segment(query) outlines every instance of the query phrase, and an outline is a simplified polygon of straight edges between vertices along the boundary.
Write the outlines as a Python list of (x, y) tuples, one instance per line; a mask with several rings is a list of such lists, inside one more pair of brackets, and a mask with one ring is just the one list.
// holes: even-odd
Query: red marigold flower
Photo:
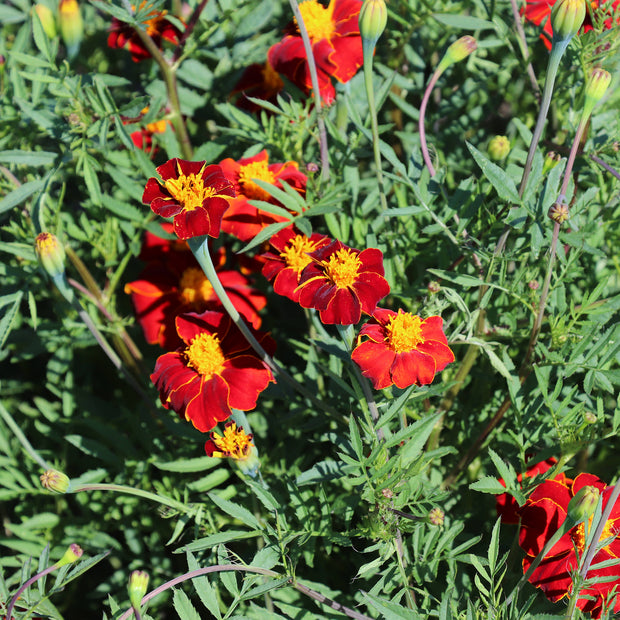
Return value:
[(372, 315), (378, 302), (390, 292), (389, 282), (384, 278), (383, 257), (381, 250), (369, 248), (362, 251), (351, 248), (336, 240), (329, 244), (319, 248), (310, 255), (312, 262), (305, 267), (300, 276), (299, 285), (294, 293), (302, 307), (319, 309), (321, 321), (326, 324), (337, 324), (346, 325), (359, 323), (362, 312)]
[[(150, 53), (132, 26), (117, 19), (113, 18), (108, 39), (108, 47), (113, 48), (123, 48), (127, 46), (134, 62), (138, 62), (150, 58)], [(175, 45), (179, 43), (180, 30), (166, 17), (167, 11), (154, 10), (148, 12), (143, 23), (146, 28), (146, 33), (152, 39), (159, 49), (162, 49), (163, 39)], [(140, 11), (148, 4), (145, 0), (139, 6)], [(131, 6), (135, 11), (135, 6)]]
[[(550, 17), (552, 8), (557, 0), (527, 0), (525, 10), (525, 18), (538, 26), (545, 21), (543, 31), (540, 36), (547, 48), (551, 50), (551, 42), (553, 34)], [(590, 11), (597, 11), (604, 10), (605, 14), (609, 16), (603, 22), (606, 29), (611, 29), (615, 23), (620, 24), (620, 13), (616, 14), (616, 10), (620, 4), (620, 0), (614, 0), (611, 2), (608, 0), (592, 0), (590, 3), (590, 9), (586, 11), (584, 23), (580, 33), (584, 33), (593, 29), (592, 20)], [(616, 15), (615, 21), (612, 15)]]
[[(200, 432), (208, 432), (218, 423), (230, 417), (232, 408), (247, 411), (255, 407), (258, 396), (274, 379), (271, 371), (252, 349), (240, 331), (226, 314), (214, 311), (207, 311), (201, 314), (191, 313), (178, 316), (176, 320), (177, 332), (184, 344), (174, 352), (166, 353), (158, 358), (151, 380), (159, 391), (163, 406), (176, 412), (194, 425)], [(275, 343), (268, 334), (253, 331), (254, 335), (263, 348), (271, 355), (275, 349)]]
[[(158, 149), (153, 147), (153, 135), (159, 133), (164, 133), (169, 121), (162, 119), (147, 124), (141, 129), (131, 132), (130, 137), (134, 145), (139, 149), (143, 150), (148, 154), (154, 156)], [(144, 115), (148, 113), (149, 109), (148, 106), (141, 110), (140, 116), (136, 118), (131, 118), (123, 117), (122, 121), (124, 125), (129, 124), (138, 123)]]
[(142, 200), (145, 204), (149, 204), (155, 213), (166, 218), (173, 217), (173, 228), (176, 235), (183, 240), (197, 236), (206, 235), (218, 238), (223, 214), (228, 209), (231, 199), (235, 197), (235, 190), (218, 165), (208, 165), (204, 162), (193, 162), (174, 158), (156, 169), (163, 182), (153, 177), (147, 181)]
[(223, 160), (219, 164), (225, 176), (232, 182), (236, 196), (230, 203), (230, 209), (225, 213), (222, 223), (222, 230), (237, 237), (242, 241), (248, 241), (269, 224), (288, 221), (286, 217), (271, 214), (250, 205), (248, 200), (259, 200), (279, 204), (273, 197), (255, 183), (252, 179), (259, 179), (281, 188), (281, 180), (301, 193), (305, 193), (307, 178), (298, 168), (298, 164), (292, 161), (281, 163), (270, 164), (268, 153), (264, 150), (254, 156), (236, 161), (230, 158)]
[[(573, 480), (568, 478), (548, 480), (539, 485), (520, 509), (521, 525), (519, 536), (519, 544), (526, 554), (523, 563), (524, 574), (528, 570), (533, 561), (566, 519), (569, 501), (585, 486), (593, 486), (603, 494), (603, 511), (613, 490), (593, 474), (581, 473)], [(576, 550), (580, 557), (585, 549), (585, 525), (582, 521), (562, 536), (533, 572), (529, 580), (535, 587), (541, 588), (548, 599), (555, 602), (569, 595), (572, 590), (571, 572), (580, 568)], [(617, 565), (590, 569), (585, 577), (594, 582), (580, 591), (577, 607), (592, 614), (593, 618), (600, 618), (605, 603), (620, 580), (620, 567)], [(620, 557), (620, 539), (618, 532), (620, 525), (620, 502), (616, 502), (606, 523), (600, 540), (612, 540), (593, 557), (592, 566)], [(614, 613), (620, 611), (620, 599), (616, 592), (609, 607)]]
[(419, 385), (431, 384), (436, 373), (444, 369), (447, 364), (455, 360), (454, 354), (448, 346), (446, 337), (442, 330), (443, 320), (438, 316), (433, 316), (423, 320), (418, 316), (401, 310), (397, 312), (379, 308), (373, 314), (372, 319), (361, 328), (358, 338), (358, 346), (352, 351), (352, 360), (362, 369), (362, 374), (371, 380), (375, 389), (383, 389), (393, 384), (402, 389), (414, 384)]
[[(168, 350), (176, 349), (181, 343), (176, 333), (175, 318), (182, 313), (221, 309), (221, 304), (212, 287), (186, 243), (175, 241), (163, 240), (164, 246), (149, 240), (157, 237), (148, 232), (142, 255), (148, 256), (147, 264), (137, 280), (127, 283), (124, 289), (127, 294), (131, 294), (138, 321), (149, 344), (158, 344)], [(236, 271), (224, 269), (226, 251), (222, 247), (217, 253), (213, 261), (220, 280), (234, 306), (256, 330), (260, 327), (261, 319), (258, 313), (266, 304), (266, 297), (251, 286), (250, 280)]]
[(296, 233), (292, 228), (285, 228), (270, 239), (270, 244), (275, 253), (270, 251), (264, 254), (260, 258), (265, 261), (262, 269), (262, 273), (268, 281), (273, 282), (273, 287), (275, 292), (298, 303), (299, 295), (297, 289), (303, 269), (313, 261), (308, 254), (332, 241), (326, 236), (314, 232), (311, 237)]
[[(512, 495), (504, 493), (496, 496), (496, 508), (497, 514), (501, 519), (502, 523), (509, 524), (518, 524), (520, 518), (518, 513), (519, 505)], [(524, 474), (519, 473), (516, 481), (520, 482), (525, 478), (533, 478), (546, 472), (558, 462), (553, 456), (543, 461), (538, 462), (528, 468)], [(562, 480), (566, 478), (561, 472), (553, 479)], [(505, 488), (506, 485), (504, 479), (500, 478), (499, 481)]]
[[(309, 36), (316, 65), (321, 99), (328, 105), (334, 101), (335, 91), (331, 77), (342, 83), (349, 82), (363, 63), (362, 43), (359, 28), (359, 15), (362, 4), (362, 0), (330, 0), (328, 6), (324, 6), (316, 0), (306, 0), (298, 5)], [(293, 23), (289, 28), (289, 34), (280, 42), (271, 47), (268, 53), (268, 60), (276, 71), (307, 92), (311, 91), (312, 86), (304, 48), (297, 24)]]
[(246, 434), (242, 426), (237, 428), (235, 421), (229, 421), (225, 424), (223, 436), (211, 431), (210, 438), (205, 444), (205, 450), (208, 456), (220, 458), (231, 458), (237, 460), (244, 460), (249, 458), (251, 451), (254, 446), (252, 442), (253, 434)]
[(241, 93), (241, 96), (237, 98), (236, 105), (241, 108), (251, 112), (255, 112), (263, 108), (248, 100), (246, 96), (275, 103), (278, 95), (284, 88), (284, 83), (268, 60), (263, 64), (256, 63), (247, 67), (232, 92), (233, 95)]

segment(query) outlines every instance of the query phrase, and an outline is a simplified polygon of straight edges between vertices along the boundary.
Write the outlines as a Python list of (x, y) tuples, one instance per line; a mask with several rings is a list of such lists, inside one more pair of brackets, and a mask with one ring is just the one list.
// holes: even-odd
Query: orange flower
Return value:
[[(363, 63), (363, 53), (358, 21), (362, 0), (331, 0), (326, 8), (316, 0), (306, 0), (299, 5), (305, 27), (308, 32), (317, 69), (320, 94), (323, 101), (329, 105), (334, 101), (335, 91), (331, 78), (343, 83), (349, 82)], [(289, 29), (289, 34), (279, 43), (271, 47), (268, 53), (268, 59), (275, 70), (306, 92), (310, 91), (312, 86), (305, 52), (297, 24), (293, 24)]]
[(237, 237), (242, 241), (248, 241), (258, 234), (263, 228), (272, 223), (287, 221), (286, 217), (275, 215), (259, 209), (249, 204), (248, 200), (259, 200), (278, 205), (279, 203), (252, 180), (257, 179), (267, 182), (281, 188), (281, 180), (302, 194), (305, 193), (307, 177), (299, 171), (297, 163), (292, 161), (281, 163), (270, 164), (268, 153), (264, 150), (254, 156), (236, 161), (228, 157), (219, 164), (224, 174), (232, 183), (236, 196), (230, 203), (230, 207), (224, 216), (222, 223), (222, 230)]
[(237, 460), (243, 460), (248, 459), (254, 445), (252, 442), (253, 434), (246, 434), (242, 426), (237, 428), (235, 421), (230, 421), (225, 424), (223, 436), (211, 431), (210, 438), (205, 444), (205, 450), (208, 456), (220, 458), (231, 458)]
[(361, 328), (358, 338), (358, 346), (352, 351), (352, 359), (361, 369), (363, 375), (371, 380), (375, 389), (382, 389), (394, 384), (401, 390), (413, 384), (420, 385), (431, 384), (436, 373), (442, 370), (455, 359), (442, 330), (442, 319), (438, 316), (433, 316), (423, 320), (418, 316), (401, 310), (397, 312), (378, 308), (373, 314), (373, 318)]

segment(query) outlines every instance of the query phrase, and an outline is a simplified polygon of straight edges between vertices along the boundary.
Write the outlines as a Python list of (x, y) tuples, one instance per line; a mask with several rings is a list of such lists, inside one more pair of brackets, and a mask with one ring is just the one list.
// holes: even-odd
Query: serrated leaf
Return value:
[[(217, 620), (221, 620), (222, 616), (219, 607), (217, 595), (216, 591), (211, 584), (207, 576), (203, 575), (192, 579), (192, 583), (202, 603)], [(188, 567), (190, 571), (200, 568), (200, 566), (194, 557), (191, 553), (187, 553)]]
[(492, 162), (481, 152), (472, 145), (467, 142), (467, 147), (485, 176), (493, 186), (501, 199), (512, 204), (520, 204), (521, 200), (519, 196), (513, 180), (507, 173), (498, 166)]
[(229, 530), (217, 533), (197, 540), (181, 548), (178, 552), (184, 552), (188, 551), (193, 552), (205, 549), (209, 549), (218, 545), (227, 543), (231, 541), (239, 540), (256, 537), (260, 535), (260, 531), (232, 530)]
[(505, 487), (495, 478), (490, 476), (486, 476), (468, 486), (470, 489), (484, 493), (495, 494), (495, 495), (505, 493), (506, 491)]
[(222, 510), (234, 518), (239, 520), (250, 527), (256, 530), (261, 530), (262, 526), (256, 517), (250, 511), (243, 507), (219, 496), (214, 493), (209, 493), (208, 496), (211, 501)]
[(1, 214), (24, 202), (28, 198), (43, 188), (45, 184), (44, 179), (37, 179), (23, 184), (5, 196), (0, 202), (0, 214)]
[(6, 341), (11, 331), (23, 297), (23, 292), (20, 291), (15, 294), (15, 300), (13, 304), (0, 320), (0, 351), (4, 346)]
[(347, 467), (342, 463), (331, 460), (325, 460), (315, 464), (312, 468), (301, 473), (296, 479), (296, 485), (301, 486), (308, 484), (315, 484), (319, 482), (341, 478), (346, 475), (344, 468)]
[(179, 616), (180, 620), (201, 620), (200, 616), (187, 595), (183, 590), (175, 589), (174, 588), (173, 603), (175, 610)]

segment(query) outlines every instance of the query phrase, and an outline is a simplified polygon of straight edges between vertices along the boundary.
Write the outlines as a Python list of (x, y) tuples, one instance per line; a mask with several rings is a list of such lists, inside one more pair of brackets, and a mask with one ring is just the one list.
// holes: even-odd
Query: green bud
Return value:
[(35, 238), (35, 249), (40, 263), (44, 270), (53, 278), (63, 273), (65, 269), (64, 267), (65, 255), (64, 248), (53, 234), (46, 232), (42, 232)]
[(594, 107), (604, 96), (611, 82), (611, 77), (610, 73), (598, 67), (593, 69), (586, 84), (585, 97), (584, 112), (589, 115)]
[(549, 151), (545, 157), (543, 165), (543, 176), (544, 176), (559, 163), (561, 159), (561, 155), (553, 151)]
[(368, 46), (373, 50), (378, 40), (384, 31), (387, 23), (387, 8), (384, 0), (364, 0), (359, 16), (359, 27), (364, 46)]
[(142, 599), (146, 593), (149, 581), (149, 575), (144, 571), (136, 570), (131, 573), (129, 581), (128, 589), (131, 606), (135, 609), (140, 609)]
[(590, 518), (594, 513), (599, 500), (600, 492), (595, 486), (586, 486), (581, 489), (578, 492), (570, 501), (567, 508), (567, 517), (577, 524)]
[(440, 62), (437, 70), (440, 72), (444, 71), (453, 64), (466, 58), (477, 49), (477, 42), (472, 36), (467, 35), (460, 38), (449, 46)]
[(55, 493), (64, 494), (70, 491), (71, 483), (69, 477), (65, 474), (54, 469), (50, 469), (40, 476), (41, 483), (44, 488)]
[(44, 31), (48, 38), (53, 39), (57, 36), (56, 22), (53, 14), (49, 7), (43, 4), (35, 4), (34, 10), (39, 18)]
[(510, 151), (510, 143), (507, 137), (502, 135), (498, 135), (491, 139), (488, 146), (487, 151), (491, 159), (498, 161), (503, 159), (507, 156)]
[(56, 564), (56, 568), (59, 568), (65, 565), (73, 563), (77, 561), (83, 554), (83, 550), (76, 544), (71, 544), (62, 557)]
[(437, 507), (433, 507), (430, 511), (428, 515), (428, 519), (431, 524), (437, 526), (443, 526), (445, 517), (445, 514), (443, 510)]
[(596, 413), (589, 411), (587, 411), (583, 413), (584, 421), (588, 424), (595, 424), (598, 420)]
[(560, 225), (567, 221), (569, 217), (569, 209), (567, 204), (563, 203), (554, 203), (550, 208), (548, 212), (548, 217)]
[(59, 7), (59, 24), (61, 35), (67, 49), (67, 54), (71, 59), (77, 55), (84, 33), (84, 24), (79, 4), (76, 0), (60, 0)]
[(552, 8), (550, 17), (553, 34), (553, 43), (570, 40), (578, 31), (581, 27), (585, 18), (586, 10), (585, 0), (557, 0)]

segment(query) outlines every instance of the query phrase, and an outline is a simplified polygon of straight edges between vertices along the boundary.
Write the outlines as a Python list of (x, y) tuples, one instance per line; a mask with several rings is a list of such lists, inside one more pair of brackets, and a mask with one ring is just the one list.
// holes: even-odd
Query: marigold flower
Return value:
[(223, 435), (211, 431), (210, 438), (205, 444), (205, 449), (208, 456), (220, 458), (231, 458), (237, 460), (244, 460), (248, 458), (254, 445), (252, 442), (253, 434), (246, 434), (242, 426), (237, 429), (236, 422), (229, 421), (225, 425)]
[[(525, 11), (525, 16), (527, 20), (537, 25), (539, 25), (544, 22), (544, 28), (540, 37), (548, 49), (551, 49), (551, 42), (553, 33), (550, 16), (552, 8), (558, 0), (527, 0)], [(620, 0), (614, 0), (610, 3), (609, 0), (590, 0), (590, 10), (586, 11), (585, 19), (580, 32), (584, 33), (593, 29), (592, 21), (590, 11), (599, 11), (604, 10), (607, 17), (604, 21), (604, 26), (608, 31), (613, 27), (614, 23), (620, 23), (620, 12), (615, 11), (620, 4)]]
[[(140, 149), (154, 157), (158, 149), (153, 147), (153, 135), (165, 132), (166, 128), (169, 124), (169, 121), (162, 119), (147, 124), (142, 128), (131, 133), (130, 137), (136, 148)], [(148, 106), (141, 110), (140, 116), (136, 118), (122, 118), (123, 124), (135, 123), (139, 122), (143, 115), (148, 114), (149, 108)]]
[(287, 221), (286, 217), (271, 214), (250, 205), (248, 200), (259, 200), (279, 204), (271, 195), (256, 184), (252, 179), (259, 179), (280, 188), (282, 180), (301, 193), (305, 193), (307, 177), (298, 168), (298, 164), (292, 161), (281, 163), (270, 164), (268, 153), (264, 150), (254, 156), (236, 161), (230, 158), (225, 159), (219, 163), (224, 175), (232, 182), (237, 197), (230, 201), (230, 207), (224, 215), (222, 223), (222, 230), (237, 237), (242, 241), (248, 241), (269, 224)]
[(174, 158), (156, 169), (163, 181), (152, 177), (147, 182), (142, 200), (145, 204), (149, 204), (155, 213), (166, 218), (173, 217), (173, 228), (176, 235), (183, 240), (197, 236), (206, 235), (218, 238), (223, 214), (228, 209), (231, 199), (235, 197), (235, 191), (229, 180), (225, 177), (221, 168), (215, 164), (207, 166), (205, 162), (193, 162)]
[[(164, 240), (162, 244), (152, 241), (156, 236), (147, 232), (141, 256), (148, 263), (136, 281), (126, 283), (124, 291), (131, 295), (137, 319), (149, 344), (158, 344), (168, 350), (175, 350), (181, 343), (176, 333), (175, 318), (182, 313), (221, 309), (221, 304), (210, 283), (186, 243)], [(266, 297), (251, 286), (250, 280), (237, 271), (225, 269), (225, 249), (221, 248), (212, 259), (221, 282), (234, 306), (255, 329), (260, 327), (261, 319), (258, 313), (266, 304)]]
[[(113, 18), (108, 39), (108, 47), (113, 48), (123, 48), (128, 47), (134, 62), (139, 62), (152, 56), (132, 26), (117, 19)], [(162, 50), (163, 40), (168, 41), (174, 45), (178, 45), (181, 32), (166, 16), (168, 12), (154, 9), (146, 13), (146, 18), (143, 23), (146, 28), (146, 33), (154, 42), (158, 48)], [(140, 5), (139, 10), (150, 7), (145, 0)]]
[(273, 288), (276, 293), (298, 302), (299, 296), (297, 289), (303, 269), (312, 262), (309, 254), (317, 249), (326, 245), (332, 241), (326, 236), (314, 232), (311, 237), (296, 233), (292, 228), (287, 228), (274, 235), (270, 240), (270, 245), (274, 249), (260, 256), (265, 262), (261, 272), (269, 282), (273, 282)]
[[(271, 370), (255, 353), (228, 315), (214, 311), (207, 311), (201, 314), (191, 313), (178, 316), (176, 320), (177, 332), (184, 344), (174, 352), (168, 353), (158, 358), (151, 380), (159, 391), (163, 406), (176, 412), (194, 425), (200, 432), (208, 432), (231, 415), (231, 408), (247, 411), (254, 408), (259, 394), (274, 380)], [(268, 334), (253, 331), (259, 343), (271, 355), (275, 349), (275, 343)]]
[[(362, 0), (330, 0), (328, 6), (324, 6), (316, 0), (306, 0), (300, 4), (300, 11), (311, 42), (312, 50), (316, 64), (321, 99), (328, 105), (332, 103), (335, 97), (335, 91), (331, 77), (342, 83), (349, 82), (363, 63), (362, 43), (359, 28), (359, 15), (362, 4)], [(267, 58), (276, 71), (283, 75), (306, 92), (310, 92), (312, 86), (304, 48), (297, 24), (293, 23), (284, 39), (270, 48)]]
[(362, 374), (371, 380), (375, 389), (383, 389), (393, 384), (402, 389), (414, 384), (419, 385), (431, 384), (436, 373), (444, 369), (447, 364), (455, 360), (454, 354), (448, 346), (446, 337), (442, 330), (443, 320), (438, 315), (424, 319), (403, 310), (395, 311), (379, 308), (374, 311), (372, 319), (361, 328), (358, 338), (358, 344), (352, 353), (352, 360), (362, 369)]
[[(570, 501), (586, 486), (592, 486), (599, 490), (603, 498), (603, 511), (613, 490), (593, 474), (581, 473), (574, 479), (548, 480), (539, 485), (520, 509), (521, 525), (518, 542), (526, 554), (523, 563), (524, 574), (546, 544), (564, 522)], [(534, 586), (542, 589), (546, 597), (554, 602), (570, 595), (572, 588), (571, 573), (579, 568), (579, 558), (585, 550), (585, 523), (581, 522), (562, 536), (533, 572), (529, 580)], [(592, 583), (580, 591), (577, 607), (599, 619), (608, 598), (617, 587), (620, 570), (617, 564), (602, 568), (591, 568), (585, 577)], [(617, 533), (620, 523), (620, 502), (616, 502), (604, 527), (600, 541), (611, 539), (593, 558), (592, 566), (620, 557), (620, 538)], [(620, 599), (615, 591), (608, 608), (615, 613), (620, 612)], [(591, 516), (589, 520), (590, 528), (592, 521)]]
[(268, 60), (263, 64), (256, 63), (249, 66), (245, 69), (241, 77), (233, 89), (232, 94), (242, 94), (236, 100), (236, 105), (241, 108), (254, 113), (262, 108), (248, 99), (247, 96), (257, 99), (261, 99), (276, 104), (277, 96), (284, 88), (284, 83)]
[(326, 324), (336, 324), (347, 325), (359, 323), (362, 312), (371, 315), (374, 311), (378, 302), (390, 292), (389, 284), (384, 277), (383, 256), (380, 250), (372, 248), (361, 251), (347, 246), (336, 240), (329, 244), (319, 248), (310, 254), (312, 260), (302, 271), (298, 287), (293, 293), (302, 307), (319, 310), (321, 321)]

